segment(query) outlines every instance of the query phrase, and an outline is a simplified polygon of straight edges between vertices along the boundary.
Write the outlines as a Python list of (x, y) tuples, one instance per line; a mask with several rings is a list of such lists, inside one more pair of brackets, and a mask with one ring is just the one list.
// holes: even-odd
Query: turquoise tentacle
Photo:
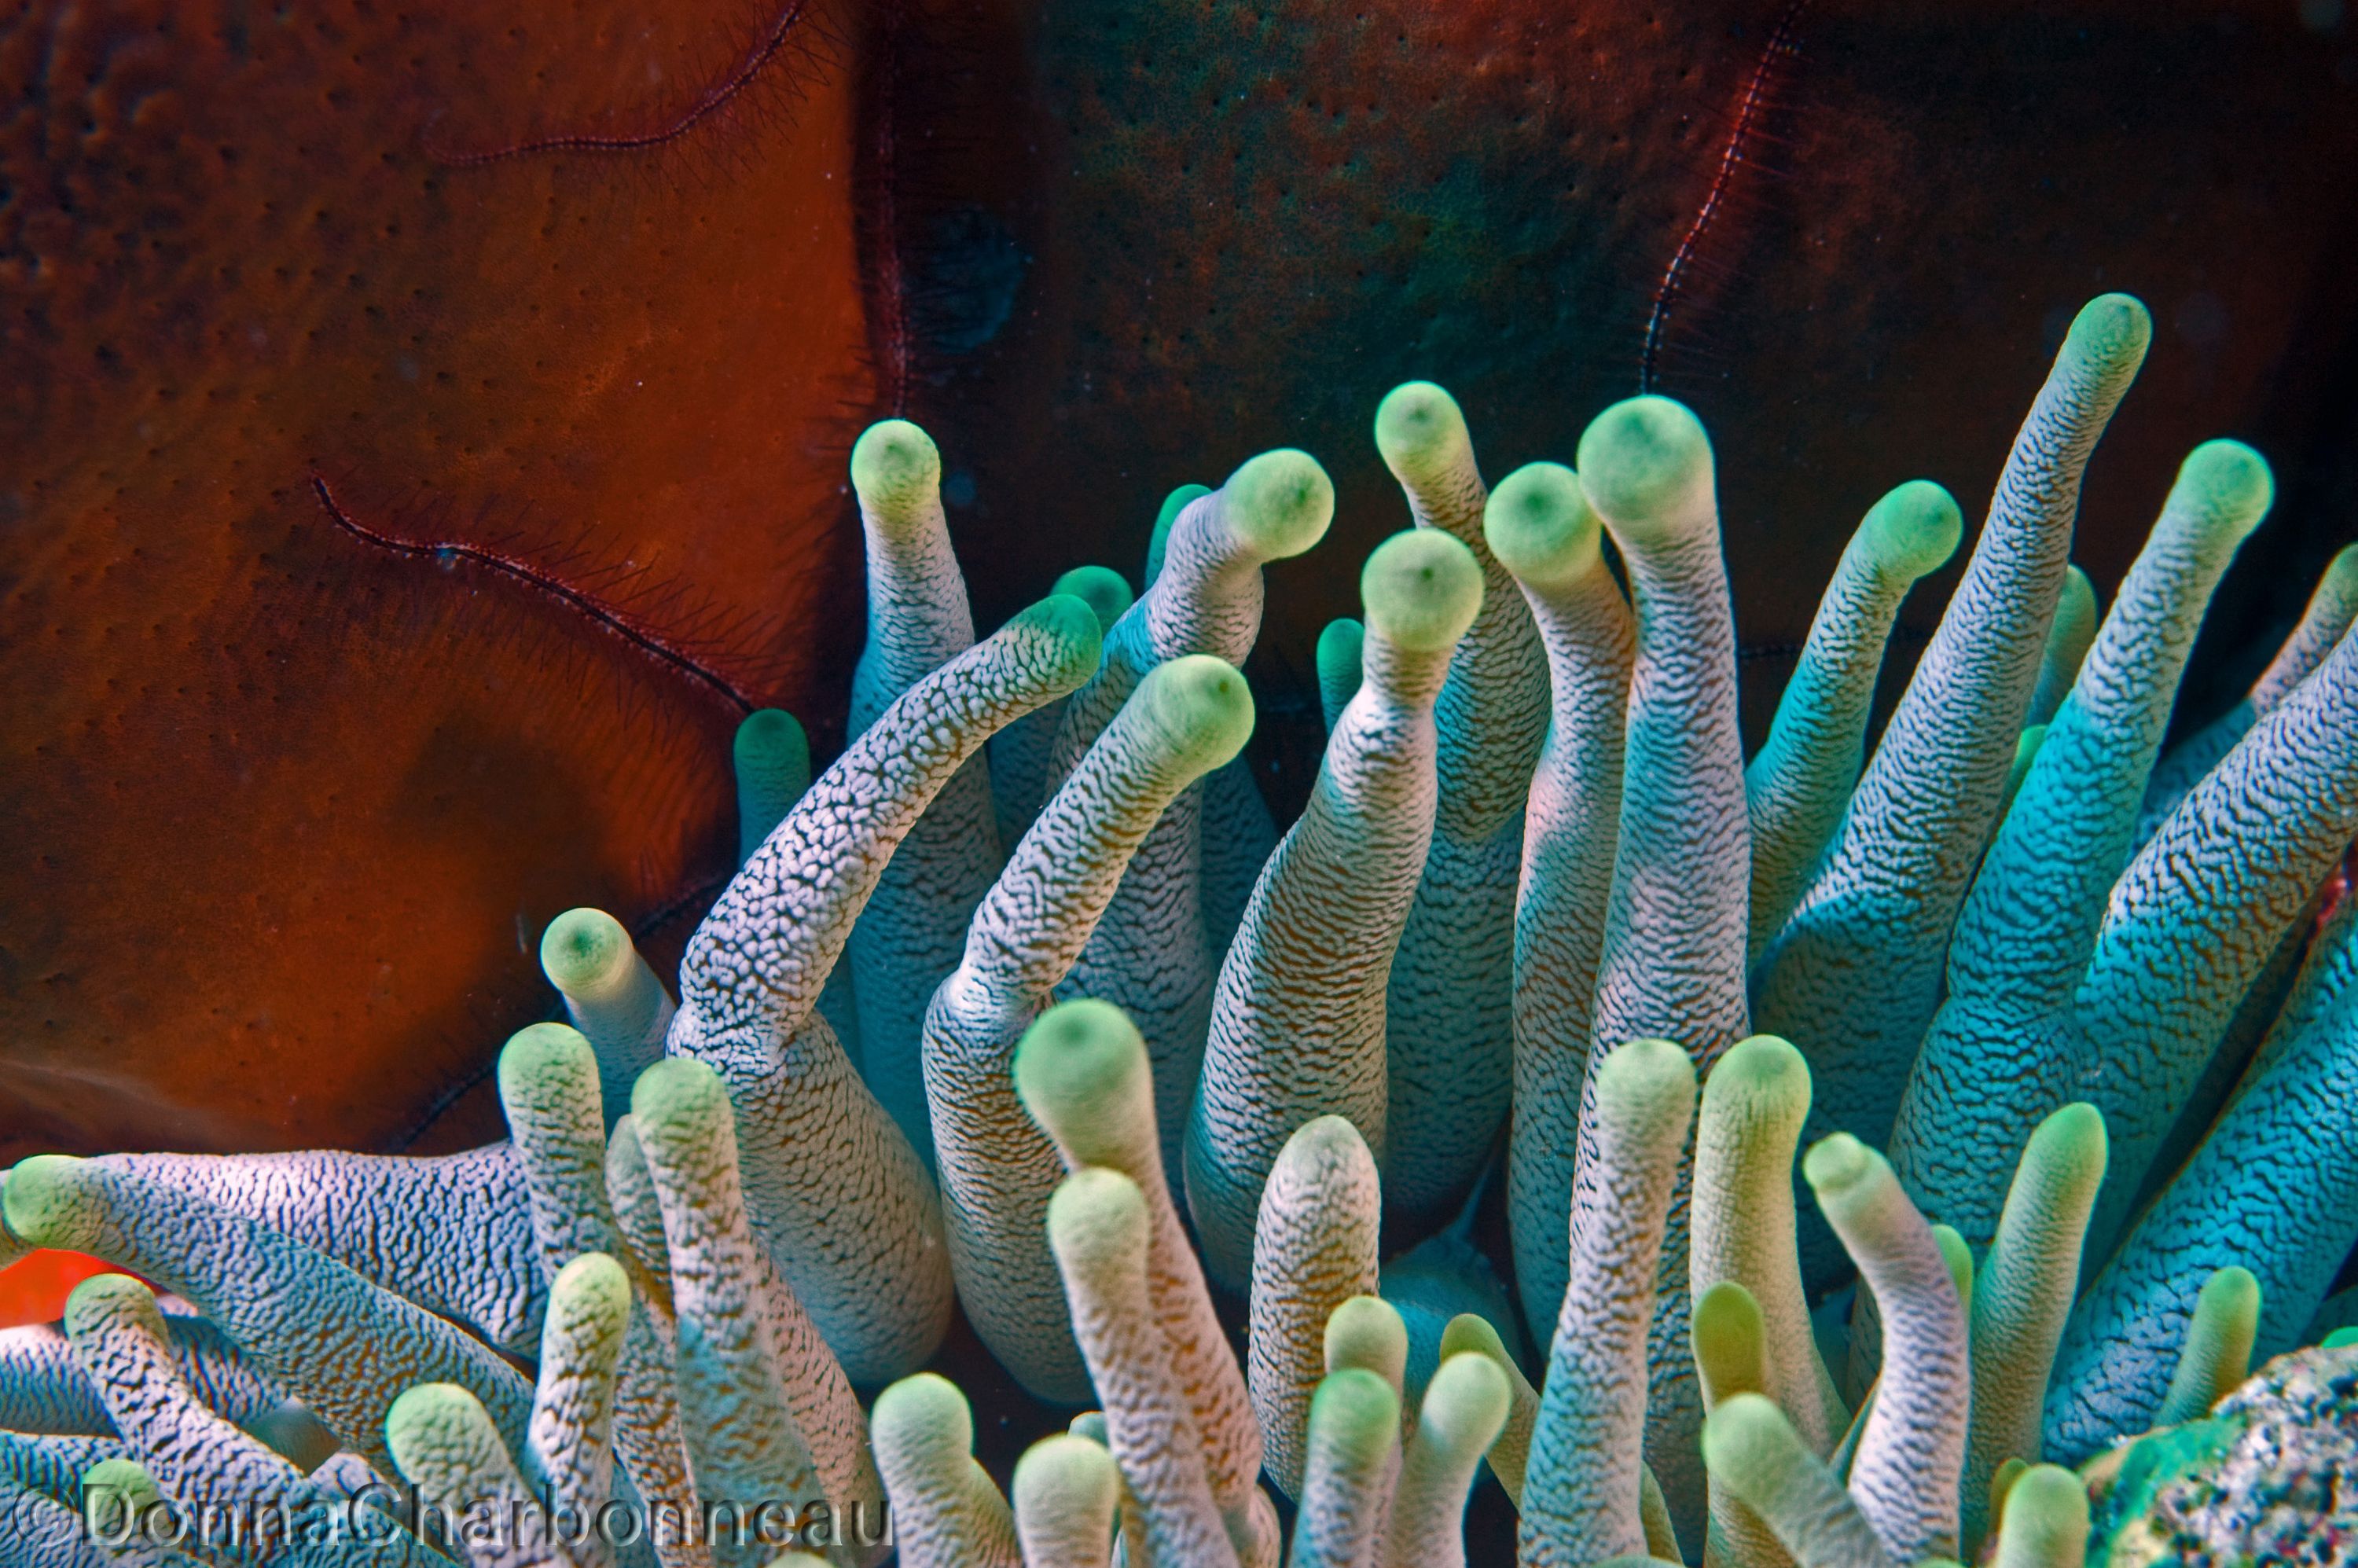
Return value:
[(2092, 449), (2141, 362), (2152, 329), (2144, 306), (2125, 295), (2106, 295), (2081, 310), (2012, 449), (1967, 568), (1866, 771), (1838, 831), (1790, 919), (1761, 954), (1753, 979), (1758, 1026), (1802, 1044), (1818, 1082), (1813, 1127), (1846, 1130), (1878, 1146), (1887, 1140), (1914, 1054), (1938, 1002), (1951, 930), (1997, 812), (2061, 587), (2082, 476)]
[(2006, 1173), (2033, 1126), (2071, 1095), (2079, 1024), (2071, 1009), (2116, 880), (2126, 861), (2137, 810), (2203, 611), (2239, 544), (2264, 516), (2273, 492), (2266, 464), (2242, 444), (2216, 440), (2190, 453), (2150, 535), (2086, 654), (2075, 687), (2049, 728), (1960, 914), (1950, 948), (1947, 991), (1908, 1081), (1892, 1135), (1891, 1158), (1902, 1182), (1928, 1212), (1981, 1245), (1995, 1236)]
[(1436, 797), (1432, 843), (1394, 957), (1386, 996), (1389, 1146), (1385, 1195), (1396, 1223), (1412, 1235), (1446, 1219), (1479, 1176), (1506, 1118), (1512, 1087), (1512, 925), (1524, 803), (1549, 715), (1545, 658), (1531, 612), (1482, 536), (1487, 499), (1464, 418), (1446, 391), (1429, 383), (1408, 383), (1386, 395), (1374, 419), (1376, 445), (1404, 492), (1416, 525), (1444, 531), (1468, 546), (1484, 576), (1481, 608), (1457, 644), (1434, 708)]

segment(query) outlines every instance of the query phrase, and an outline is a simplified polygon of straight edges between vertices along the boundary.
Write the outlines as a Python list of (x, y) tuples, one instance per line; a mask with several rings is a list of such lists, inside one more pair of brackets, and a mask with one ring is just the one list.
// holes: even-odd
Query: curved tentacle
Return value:
[(1511, 1024), (1513, 903), (1522, 843), (1522, 812), (1548, 716), (1545, 657), (1529, 609), (1482, 537), (1487, 494), (1459, 406), (1440, 386), (1418, 381), (1393, 389), (1379, 405), (1375, 420), (1375, 444), (1406, 496), (1416, 525), (1444, 530), (1470, 548), (1483, 574), (1482, 606), (1457, 643), (1434, 708), (1436, 794), (1433, 841), (1401, 935), (1387, 988), (1388, 1203), (1412, 1230), (1447, 1215), (1478, 1177), (1508, 1112), (1512, 1083)]
[[(1131, 854), (1178, 794), (1238, 752), (1251, 728), (1254, 708), (1243, 676), (1211, 655), (1188, 655), (1151, 671), (1023, 838), (971, 922), (964, 957), (937, 992), (925, 1023), (925, 1069), (953, 1271), (967, 1314), (988, 1346), (1035, 1395), (1070, 1404), (1087, 1402), (1088, 1379), (1060, 1302), (1055, 1268), (1041, 1225), (1050, 1194), (1065, 1173), (1055, 1148), (1019, 1099), (1018, 1042), (1069, 970), (1120, 884)], [(1156, 1192), (1162, 1184), (1151, 1084), (1145, 1104), (1133, 1108), (1154, 1152)]]
[(1915, 1052), (1937, 1005), (1952, 926), (1987, 839), (2017, 748), (2062, 582), (2082, 477), (2093, 448), (2141, 363), (2152, 330), (2145, 307), (2126, 295), (2105, 295), (2080, 311), (2010, 452), (1968, 566), (1853, 796), (1843, 823), (1787, 924), (1761, 954), (1755, 979), (1758, 1027), (1808, 1044), (1819, 1089), (1812, 1125), (1852, 1131), (1873, 1145), (1886, 1141)]
[(1493, 492), (1484, 520), (1492, 553), (1514, 574), (1541, 638), (1552, 681), (1550, 723), (1528, 795), (1515, 925), (1514, 1113), (1509, 1132), (1508, 1203), (1517, 1276), (1526, 1323), (1538, 1332), (1552, 1324), (1562, 1301), (1568, 1267), (1566, 1249), (1582, 1095), (1588, 1067), (1596, 967), (1603, 945), (1620, 807), (1624, 715), (1634, 636), (1631, 613), (1603, 557), (1601, 526), (1570, 468), (1538, 462), (1514, 471)]
[(1886, 494), (1870, 509), (1841, 557), (1823, 596), (1798, 661), (1780, 697), (1767, 741), (1744, 770), (1752, 856), (1747, 950), (1755, 955), (1789, 918), (1811, 871), (1838, 827), (1864, 762), (1866, 731), (1877, 680), (1901, 603), (1916, 581), (1947, 562), (1962, 537), (1962, 515), (1947, 492), (1927, 481), (1909, 481)]
[(973, 1420), (964, 1395), (950, 1382), (932, 1373), (922, 1373), (892, 1384), (877, 1400), (873, 1425), (877, 1458), (892, 1511), (893, 1533), (901, 1562), (908, 1568), (1024, 1568), (1013, 1517), (991, 1479), (972, 1456)]
[(1980, 1244), (1993, 1236), (2004, 1195), (2002, 1174), (2030, 1130), (2068, 1096), (2075, 1053), (2070, 1005), (2126, 857), (2137, 810), (2204, 608), (2237, 546), (2266, 513), (2273, 490), (2266, 463), (2241, 443), (2213, 440), (2187, 457), (2163, 511), (2088, 651), (2071, 697), (2050, 724), (1959, 916), (1949, 957), (1947, 995), (1927, 1033), (1892, 1130), (1891, 1157), (1903, 1183), (1929, 1211)]
[(878, 1381), (921, 1363), (946, 1332), (952, 1292), (936, 1196), (918, 1154), (860, 1081), (814, 1004), (876, 879), (917, 816), (996, 728), (1077, 684), (1097, 663), (1098, 638), (1094, 616), (1082, 600), (1063, 595), (1041, 602), (910, 689), (811, 786), (731, 882), (690, 943), (680, 969), (681, 1001), (666, 1050), (712, 1065), (727, 1083), (740, 1119), (741, 1175), (755, 1231), (853, 1377)]
[(545, 931), (538, 953), (544, 972), (564, 998), (568, 1019), (596, 1051), (600, 1072), (600, 1098), (610, 1121), (622, 1116), (637, 1075), (661, 1057), (676, 1005), (618, 920), (602, 910), (578, 907), (558, 916)]
[(1263, 872), (1217, 986), (1210, 1030), (1183, 1154), (1187, 1195), (1210, 1276), (1234, 1290), (1249, 1281), (1252, 1230), (1261, 1189), (1285, 1140), (1302, 1122), (1328, 1112), (1349, 1116), (1374, 1149), (1385, 1148), (1384, 992), (1390, 961), (1430, 842), (1434, 786), (1432, 704), (1446, 673), (1449, 652), (1476, 613), (1481, 590), (1479, 568), (1465, 544), (1433, 529), (1397, 534), (1370, 555), (1361, 580), (1368, 613), (1365, 682), (1332, 738), (1309, 805)]

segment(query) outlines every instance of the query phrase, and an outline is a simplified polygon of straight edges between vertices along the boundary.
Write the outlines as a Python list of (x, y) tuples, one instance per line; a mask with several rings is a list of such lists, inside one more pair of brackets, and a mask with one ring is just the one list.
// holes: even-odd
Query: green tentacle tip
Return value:
[[(1042, 1014), (1020, 1039), (1012, 1064), (1016, 1089), (1027, 1109), (1053, 1136), (1062, 1130), (1073, 1143), (1095, 1144), (1091, 1134), (1107, 1115), (1116, 1115), (1151, 1093), (1148, 1052), (1141, 1033), (1120, 1007), (1096, 999), (1080, 999), (1058, 1004)], [(1081, 1159), (1089, 1160), (1095, 1149), (1080, 1148)]]
[(1694, 1068), (1683, 1049), (1671, 1042), (1656, 1038), (1629, 1041), (1608, 1054), (1596, 1067), (1597, 1097), (1623, 1105), (1691, 1102), (1695, 1091)]
[(1884, 495), (1869, 511), (1864, 526), (1877, 561), (1895, 575), (1914, 580), (1938, 568), (1952, 556), (1962, 538), (1963, 521), (1958, 504), (1944, 488), (1931, 481), (1917, 480), (1903, 483)]
[(1451, 1448), (1487, 1448), (1508, 1415), (1513, 1393), (1505, 1374), (1489, 1357), (1477, 1351), (1443, 1357), (1428, 1386), (1421, 1407), (1420, 1419), (1435, 1430)]
[(1064, 572), (1054, 584), (1051, 592), (1076, 596), (1088, 604), (1098, 620), (1101, 631), (1109, 630), (1130, 607), (1135, 600), (1127, 579), (1116, 569), (1099, 565), (1084, 565)]
[(1816, 1142), (1803, 1156), (1803, 1175), (1822, 1203), (1848, 1194), (1872, 1179), (1878, 1168), (1886, 1165), (1883, 1158), (1849, 1133), (1836, 1132)]
[(1409, 1346), (1405, 1323), (1397, 1309), (1376, 1295), (1359, 1295), (1348, 1298), (1331, 1311), (1324, 1332), (1323, 1351), (1328, 1370), (1354, 1368), (1378, 1372), (1395, 1387), (1402, 1384)]
[(2090, 1526), (2091, 1512), (2086, 1487), (2071, 1470), (2053, 1465), (2039, 1465), (2025, 1468), (2006, 1493), (1996, 1562), (2003, 1568), (2045, 1568), (2049, 1564), (2079, 1564)]
[(2341, 591), (2347, 592), (2358, 587), (2358, 544), (2351, 544), (2339, 550), (2329, 564), (2324, 579)]
[(1470, 548), (1453, 535), (1432, 529), (1411, 529), (1385, 540), (1370, 556), (1361, 576), (1361, 590), (1368, 625), (1395, 645), (1415, 652), (1440, 653), (1453, 647), (1478, 613), (1483, 589), (1481, 569)]
[(1721, 1281), (1707, 1288), (1693, 1303), (1691, 1324), (1693, 1354), (1705, 1388), (1715, 1402), (1737, 1394), (1761, 1391), (1766, 1386), (1766, 1325), (1757, 1297), (1736, 1281)]
[(1339, 617), (1328, 622), (1322, 631), (1315, 647), (1315, 662), (1323, 682), (1347, 675), (1356, 682), (1362, 660), (1365, 631), (1364, 622), (1353, 617)]
[(2214, 534), (2222, 544), (2238, 544), (2263, 520), (2273, 500), (2273, 478), (2267, 462), (2255, 449), (2233, 439), (2213, 439), (2199, 445), (2184, 460), (2173, 487), (2173, 498), (2198, 511), (2205, 533)]
[(2358, 1346), (2358, 1325), (2350, 1325), (2332, 1330), (2320, 1341), (2320, 1348), (2337, 1349)]
[(1704, 1094), (1713, 1104), (1720, 1103), (1726, 1096), (1736, 1095), (1749, 1102), (1794, 1103), (1805, 1112), (1812, 1095), (1812, 1082), (1805, 1059), (1790, 1042), (1777, 1035), (1758, 1034), (1739, 1041), (1714, 1065), (1704, 1085)]
[(1376, 443), (1384, 461), (1395, 475), (1404, 479), (1436, 472), (1470, 451), (1470, 440), (1462, 413), (1451, 395), (1435, 384), (1416, 380), (1393, 388), (1379, 403), (1374, 427)]
[(1542, 587), (1562, 586), (1576, 580), (1595, 564), (1601, 552), (1601, 526), (1575, 472), (1561, 464), (1542, 461), (1524, 465), (1508, 476), (1490, 494), (1485, 510), (1484, 535), (1491, 552), (1518, 579)]
[(1593, 419), (1580, 439), (1574, 462), (1585, 494), (1600, 514), (1625, 528), (1677, 524), (1700, 497), (1707, 503), (1713, 478), (1713, 459), (1709, 440), (1699, 419), (1687, 407), (1668, 398), (1650, 395), (1617, 402)]
[(1503, 1362), (1512, 1361), (1495, 1325), (1478, 1313), (1465, 1313), (1453, 1317), (1444, 1327), (1438, 1347), (1438, 1354), (1443, 1362), (1458, 1354), (1480, 1354)]
[(578, 996), (611, 984), (631, 963), (634, 950), (629, 934), (612, 915), (597, 908), (579, 907), (558, 915), (545, 930), (539, 954), (542, 968), (552, 984), (568, 996)]
[(598, 1070), (594, 1050), (583, 1035), (567, 1024), (542, 1022), (514, 1033), (503, 1049), (498, 1065), (499, 1087), (503, 1101), (513, 1102), (527, 1098), (541, 1086), (584, 1079), (595, 1083)]
[(422, 1446), (439, 1446), (437, 1435), (464, 1429), (479, 1419), (487, 1420), (476, 1397), (464, 1387), (447, 1382), (431, 1382), (413, 1386), (398, 1395), (387, 1411), (384, 1423), (387, 1444), (405, 1473), (411, 1470)]
[(2092, 299), (2075, 315), (2060, 357), (2101, 363), (2108, 368), (2132, 372), (2141, 363), (2152, 338), (2151, 316), (2142, 301), (2125, 293), (2109, 293)]
[(1085, 1167), (1066, 1177), (1051, 1195), (1046, 1224), (1057, 1256), (1090, 1271), (1124, 1261), (1133, 1248), (1142, 1252), (1149, 1220), (1144, 1196), (1136, 1183), (1123, 1173), (1101, 1167)]
[(81, 1282), (70, 1292), (62, 1317), (69, 1335), (76, 1334), (126, 1307), (143, 1317), (155, 1317), (157, 1327), (161, 1327), (160, 1311), (157, 1306), (153, 1292), (143, 1282), (126, 1274), (112, 1273), (94, 1276)]
[(936, 1373), (922, 1372), (892, 1383), (878, 1396), (871, 1415), (871, 1428), (877, 1446), (892, 1448), (903, 1454), (923, 1454), (939, 1460), (962, 1461), (971, 1454), (973, 1432), (970, 1406), (957, 1386)]
[(747, 715), (736, 730), (732, 748), (734, 766), (741, 774), (754, 773), (766, 778), (797, 773), (806, 777), (811, 770), (807, 733), (798, 719), (782, 708), (760, 708)]
[(1120, 1478), (1116, 1463), (1103, 1444), (1072, 1433), (1056, 1433), (1035, 1442), (1017, 1461), (1012, 1476), (1013, 1501), (1020, 1516), (1063, 1519), (1110, 1512), (1118, 1501)]
[(1347, 1367), (1329, 1374), (1313, 1392), (1308, 1421), (1314, 1444), (1327, 1443), (1359, 1463), (1374, 1463), (1398, 1436), (1400, 1419), (1400, 1397), (1387, 1379), (1362, 1368)]
[(618, 1261), (607, 1253), (592, 1251), (579, 1255), (561, 1268), (551, 1285), (551, 1303), (565, 1303), (577, 1318), (585, 1318), (601, 1325), (611, 1334), (619, 1336), (629, 1313), (632, 1296), (628, 1275)]
[(677, 1135), (707, 1126), (730, 1114), (726, 1090), (711, 1066), (688, 1057), (669, 1057), (653, 1064), (642, 1073), (633, 1087), (632, 1116), (642, 1141), (659, 1130)]
[(863, 504), (880, 514), (893, 518), (905, 515), (913, 505), (931, 498), (937, 491), (941, 470), (940, 456), (934, 441), (920, 427), (902, 419), (888, 419), (871, 426), (858, 439), (851, 453), (850, 472), (853, 484)]
[(1159, 730), (1174, 742), (1181, 754), (1207, 770), (1224, 763), (1238, 754), (1252, 732), (1256, 707), (1246, 677), (1233, 666), (1211, 654), (1190, 654), (1169, 660), (1151, 670), (1131, 700), (1143, 703)]
[(38, 1155), (20, 1162), (9, 1172), (0, 1205), (8, 1230), (29, 1246), (79, 1249), (84, 1211), (78, 1172), (85, 1162), (64, 1155)]
[(2070, 1104), (2050, 1114), (2030, 1135), (2029, 1151), (2046, 1161), (2075, 1173), (2091, 1186), (2101, 1178), (2108, 1160), (2108, 1136), (2102, 1113), (2092, 1104), (2082, 1101)]
[(1314, 459), (1299, 449), (1281, 449), (1250, 458), (1232, 474), (1223, 489), (1229, 524), (1250, 542), (1264, 559), (1284, 558), (1303, 553), (1323, 538), (1332, 518), (1335, 500), (1331, 480)]
[(1020, 611), (1008, 622), (1008, 629), (1034, 630), (1051, 638), (1062, 655), (1057, 665), (1057, 675), (1076, 685), (1094, 671), (1100, 658), (1103, 634), (1098, 617), (1089, 603), (1076, 595), (1055, 592)]

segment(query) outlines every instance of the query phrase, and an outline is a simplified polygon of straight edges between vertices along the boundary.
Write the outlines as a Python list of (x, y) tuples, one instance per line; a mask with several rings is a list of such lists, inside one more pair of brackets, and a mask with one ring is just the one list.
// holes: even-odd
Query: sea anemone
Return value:
[[(1840, 562), (1763, 750), (1745, 762), (1710, 441), (1685, 407), (1644, 395), (1598, 414), (1568, 466), (1535, 462), (1487, 489), (1455, 402), (1426, 383), (1388, 395), (1374, 431), (1416, 522), (1367, 559), (1362, 617), (1320, 639), (1326, 754), (1306, 808), (1281, 838), (1243, 763), (1264, 566), (1319, 542), (1334, 491), (1307, 453), (1270, 451), (1165, 506), (1142, 594), (1095, 567), (977, 642), (924, 432), (890, 420), (851, 453), (870, 562), (869, 641), (851, 697), (858, 736), (815, 782), (798, 725), (762, 712), (737, 737), (743, 864), (687, 946), (674, 999), (611, 917), (568, 913), (540, 948), (568, 1017), (515, 1033), (498, 1063), (512, 1140), (460, 1155), (39, 1156), (6, 1176), (5, 1248), (75, 1248), (122, 1269), (78, 1289), (59, 1327), (11, 1330), (0, 1350), (0, 1563), (365, 1562), (562, 1567), (874, 1560), (886, 1527), (905, 1563), (1275, 1568), (1287, 1528), (1296, 1565), (1464, 1562), (1459, 1519), (1485, 1463), (1519, 1511), (1519, 1561), (1541, 1568), (1637, 1561), (1916, 1566), (1987, 1552), (2012, 1568), (2080, 1563), (2097, 1479), (2112, 1542), (2195, 1515), (2213, 1544), (2305, 1516), (2340, 1450), (2270, 1473), (2302, 1422), (2347, 1407), (2352, 1351), (2329, 1348), (2222, 1404), (2251, 1366), (2347, 1314), (2325, 1297), (2358, 1231), (2358, 986), (2338, 862), (2358, 827), (2358, 573), (2345, 553), (2248, 701), (2164, 757), (2163, 733), (2209, 592), (2272, 498), (2266, 464), (2234, 441), (2197, 448), (2103, 622), (2066, 562), (2082, 467), (2144, 355), (2145, 308), (2108, 295), (2080, 313), (2016, 443), (1957, 591), (1869, 759), (1870, 699), (1900, 600), (1960, 542), (1956, 503), (1920, 480), (1877, 503)], [(967, 1398), (927, 1366), (957, 1311), (1032, 1395), (1082, 1412), (1022, 1456), (1008, 1496), (976, 1460)], [(1487, 1256), (1468, 1226), (1500, 1168), (1510, 1256)], [(2191, 1495), (2214, 1470), (2244, 1511)]]

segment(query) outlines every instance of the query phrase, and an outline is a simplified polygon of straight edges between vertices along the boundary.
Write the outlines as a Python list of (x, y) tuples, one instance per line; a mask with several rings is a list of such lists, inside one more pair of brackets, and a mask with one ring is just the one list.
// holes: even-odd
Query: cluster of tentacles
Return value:
[[(458, 1156), (38, 1157), (6, 1175), (5, 1248), (75, 1248), (124, 1269), (78, 1290), (59, 1327), (10, 1331), (0, 1350), (0, 1563), (762, 1564), (787, 1547), (872, 1562), (883, 1522), (912, 1568), (1275, 1568), (1285, 1500), (1297, 1566), (1461, 1563), (1460, 1516), (1484, 1464), (1517, 1506), (1524, 1564), (1913, 1565), (1980, 1555), (2031, 1568), (2146, 1549), (2159, 1472), (2123, 1441), (2203, 1418), (2252, 1365), (2354, 1314), (2328, 1291), (2358, 1234), (2358, 919), (2336, 876), (2358, 820), (2358, 554), (2344, 553), (2245, 703), (2160, 756), (2180, 672), (2212, 588), (2272, 495), (2263, 460), (2226, 440), (2197, 449), (2106, 614), (2067, 559), (2082, 467), (2144, 354), (2147, 312), (2116, 295), (2082, 311), (2013, 449), (1959, 588), (1868, 761), (1871, 694), (1902, 598), (1959, 545), (1960, 511), (1936, 484), (1903, 483), (1871, 509), (1838, 565), (1763, 750), (1744, 761), (1710, 446), (1688, 410), (1642, 396), (1596, 416), (1570, 467), (1535, 462), (1487, 489), (1455, 405), (1425, 383), (1390, 395), (1374, 430), (1415, 521), (1367, 560), (1363, 619), (1330, 626), (1317, 653), (1330, 740), (1307, 809), (1281, 838), (1242, 761), (1263, 565), (1315, 545), (1334, 503), (1314, 459), (1277, 450), (1166, 504), (1140, 594), (1095, 567), (978, 642), (922, 431), (881, 424), (853, 451), (871, 596), (849, 748), (814, 782), (800, 727), (768, 711), (737, 736), (743, 865), (687, 947), (675, 1001), (611, 917), (581, 909), (551, 925), (540, 955), (570, 1019), (515, 1034), (498, 1064), (512, 1140)], [(1008, 1499), (975, 1460), (965, 1398), (928, 1372), (956, 1305), (1024, 1389), (1085, 1412), (1023, 1456)], [(2248, 1408), (2358, 1411), (2358, 1350), (2309, 1351)], [(1473, 1195), (1502, 1165), (1512, 1290), (1468, 1237)], [(2196, 1446), (2213, 1460), (2255, 1428), (2230, 1400)], [(2288, 1484), (2234, 1519), (2322, 1517)]]

